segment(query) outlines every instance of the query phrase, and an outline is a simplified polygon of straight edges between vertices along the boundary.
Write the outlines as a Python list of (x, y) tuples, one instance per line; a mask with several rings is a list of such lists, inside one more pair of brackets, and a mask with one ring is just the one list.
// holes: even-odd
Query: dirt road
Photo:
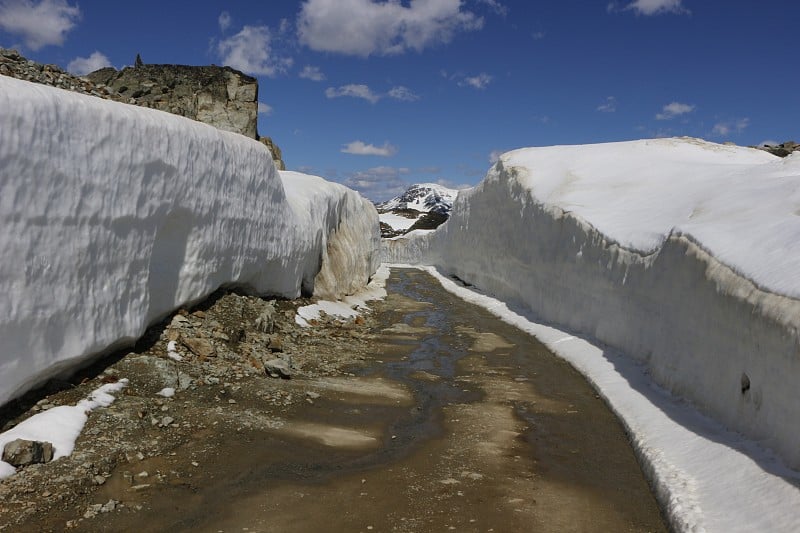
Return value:
[[(241, 423), (227, 426), (210, 410), (207, 424), (196, 424), (187, 438), (177, 440), (170, 450), (115, 465), (103, 484), (88, 491), (85, 502), (116, 502), (113, 510), (85, 518), (63, 511), (42, 516), (34, 513), (22, 525), (43, 530), (61, 530), (65, 522), (77, 531), (246, 531), (253, 532), (380, 531), (415, 532), (442, 531), (663, 531), (667, 528), (619, 423), (580, 375), (530, 337), (445, 292), (428, 274), (412, 270), (395, 270), (389, 280), (387, 301), (378, 304), (371, 325), (373, 333), (362, 362), (349, 368), (348, 375), (295, 376), (283, 394), (303, 398), (277, 413), (261, 394), (246, 394), (247, 383), (238, 387), (231, 415)], [(347, 351), (346, 340), (335, 349)]]

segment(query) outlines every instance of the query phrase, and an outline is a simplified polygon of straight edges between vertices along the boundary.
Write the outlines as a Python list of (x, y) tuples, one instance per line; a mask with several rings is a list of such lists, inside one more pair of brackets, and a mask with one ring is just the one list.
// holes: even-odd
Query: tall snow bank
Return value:
[[(201, 299), (223, 284), (239, 285), (257, 292), (291, 297), (316, 290), (315, 280), (322, 269), (328, 273), (320, 283), (321, 292), (343, 294), (365, 282), (376, 266), (378, 221), (374, 210), (367, 210), (354, 192), (308, 178), (309, 188), (284, 187), (267, 150), (256, 141), (167, 113), (111, 102), (0, 76), (0, 295), (0, 404), (88, 357), (139, 337), (148, 325), (178, 306)], [(345, 257), (329, 251), (346, 235), (351, 254)], [(300, 199), (313, 190), (313, 199)]]
[(305, 232), (315, 238), (315, 247), (321, 250), (320, 264), (306, 266), (311, 267), (305, 274), (308, 279), (313, 279), (313, 292), (315, 296), (334, 299), (351, 294), (365, 287), (380, 264), (380, 235), (377, 210), (372, 203), (354, 191), (339, 184), (328, 182), (321, 178), (291, 171), (279, 171), (290, 204), (297, 214), (307, 225)]
[(416, 239), (384, 241), (384, 260), (423, 263), (437, 266), (513, 304), (528, 308), (542, 320), (594, 338), (645, 363), (654, 380), (734, 429), (779, 452), (793, 468), (800, 467), (800, 426), (796, 423), (800, 398), (800, 171), (800, 157), (777, 158), (760, 151), (687, 139), (665, 139), (596, 145), (522, 149), (505, 154), (479, 186), (458, 196), (450, 220), (433, 234)]

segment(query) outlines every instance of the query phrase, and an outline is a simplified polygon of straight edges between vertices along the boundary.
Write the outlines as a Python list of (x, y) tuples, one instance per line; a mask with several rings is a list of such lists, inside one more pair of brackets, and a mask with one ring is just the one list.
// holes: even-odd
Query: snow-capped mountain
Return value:
[(458, 194), (458, 190), (447, 188), (437, 184), (426, 183), (412, 185), (403, 194), (388, 201), (377, 205), (379, 212), (387, 212), (402, 209), (411, 209), (422, 212), (434, 212), (445, 215), (449, 215), (453, 202)]
[(414, 184), (402, 194), (390, 200), (376, 205), (381, 223), (381, 231), (382, 237), (393, 237), (417, 230), (433, 230), (447, 220), (459, 190), (450, 189), (437, 184)]

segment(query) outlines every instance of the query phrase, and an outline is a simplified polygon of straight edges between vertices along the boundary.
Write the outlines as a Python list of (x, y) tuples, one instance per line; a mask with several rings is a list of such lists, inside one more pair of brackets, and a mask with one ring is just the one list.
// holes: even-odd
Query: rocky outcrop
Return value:
[(238, 133), (256, 140), (257, 130), (258, 80), (228, 67), (142, 64), (134, 67), (127, 67), (119, 71), (111, 67), (101, 69), (85, 76), (92, 82), (106, 85), (119, 94), (131, 98), (137, 105), (162, 110), (206, 123), (227, 131)]
[(285, 164), (282, 158), (282, 152), (280, 148), (274, 143), (271, 137), (260, 137), (258, 140), (262, 143), (269, 149), (276, 166), (279, 170), (286, 170)]
[(767, 144), (757, 147), (760, 149), (768, 152), (774, 155), (781, 157), (786, 157), (796, 151), (800, 151), (800, 144), (793, 141), (787, 141), (777, 145), (767, 145)]
[(121, 96), (103, 84), (96, 84), (86, 79), (71, 75), (55, 65), (45, 65), (28, 60), (15, 50), (0, 48), (0, 74), (27, 81), (52, 86), (71, 91), (117, 101), (128, 102), (127, 98)]
[(145, 65), (138, 55), (134, 67), (127, 67), (119, 71), (111, 67), (101, 69), (82, 77), (71, 75), (55, 65), (44, 65), (27, 59), (14, 50), (0, 48), (0, 74), (111, 100), (157, 109), (209, 124), (223, 130), (235, 132), (260, 141), (268, 148), (278, 169), (285, 170), (285, 165), (280, 148), (268, 137), (259, 137), (257, 130), (258, 100), (258, 80), (229, 67), (170, 65)]

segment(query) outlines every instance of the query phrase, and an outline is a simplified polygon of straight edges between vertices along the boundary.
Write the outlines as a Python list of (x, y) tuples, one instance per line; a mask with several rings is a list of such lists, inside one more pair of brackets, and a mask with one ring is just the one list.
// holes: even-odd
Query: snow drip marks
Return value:
[(176, 304), (179, 287), (181, 270), (186, 260), (187, 245), (192, 229), (193, 215), (186, 209), (176, 209), (167, 216), (157, 231), (153, 242), (148, 277), (148, 292), (150, 299), (149, 310), (147, 314), (150, 320), (156, 319), (167, 310), (173, 308)]

